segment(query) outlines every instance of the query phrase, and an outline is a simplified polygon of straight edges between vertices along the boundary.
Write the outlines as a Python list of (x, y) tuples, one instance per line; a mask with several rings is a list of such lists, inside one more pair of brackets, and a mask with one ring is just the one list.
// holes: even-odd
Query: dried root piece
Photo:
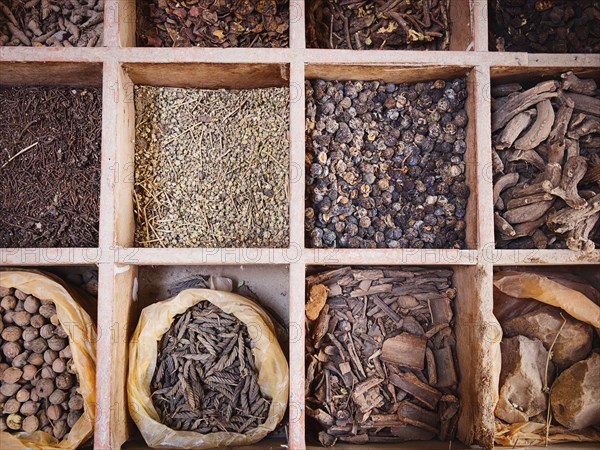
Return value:
[(511, 198), (506, 204), (506, 208), (511, 209), (520, 207), (543, 201), (548, 201), (553, 199), (552, 194), (548, 193), (540, 193), (518, 198)]
[(593, 116), (587, 116), (576, 128), (572, 128), (567, 134), (569, 138), (575, 139), (579, 139), (584, 136), (589, 135), (593, 133), (600, 133), (600, 118)]
[(533, 149), (525, 150), (510, 151), (510, 152), (507, 158), (508, 162), (522, 161), (527, 163), (537, 168), (538, 170), (543, 171), (545, 170), (546, 164), (540, 155)]
[(499, 136), (497, 141), (494, 147), (498, 150), (502, 150), (511, 147), (520, 134), (529, 126), (532, 120), (537, 114), (535, 108), (521, 113), (512, 118), (504, 128)]
[(595, 80), (591, 79), (587, 79), (583, 80), (578, 77), (571, 71), (570, 71), (561, 75), (562, 80), (562, 88), (563, 90), (584, 95), (591, 96), (596, 95), (597, 86)]
[(556, 91), (560, 84), (556, 81), (552, 80), (540, 83), (536, 86), (524, 92), (517, 94), (504, 104), (497, 111), (492, 114), (492, 133), (505, 126), (514, 116), (526, 110), (540, 102), (557, 96)]
[(517, 83), (510, 83), (506, 84), (498, 85), (492, 87), (491, 90), (492, 97), (496, 98), (497, 97), (502, 97), (507, 96), (511, 94), (520, 92), (523, 88), (521, 84)]
[(517, 140), (514, 147), (518, 150), (531, 150), (535, 148), (548, 138), (554, 124), (555, 114), (550, 100), (545, 100), (540, 102), (536, 105), (537, 117), (534, 123), (524, 136)]
[(576, 251), (581, 251), (585, 253), (592, 252), (595, 248), (595, 243), (589, 239), (589, 235), (592, 231), (600, 218), (600, 214), (596, 214), (591, 216), (579, 223), (575, 225), (566, 242), (569, 249)]
[(573, 93), (565, 93), (566, 96), (574, 101), (574, 109), (591, 115), (600, 116), (600, 99), (585, 95)]
[[(587, 201), (587, 205), (581, 209), (564, 208), (559, 211), (553, 212), (547, 217), (547, 224), (549, 228), (557, 234), (567, 234), (567, 245), (574, 250), (589, 250), (594, 248), (595, 244), (589, 241), (588, 237), (598, 219), (600, 212), (600, 194), (597, 194)], [(586, 225), (582, 226), (585, 221)], [(596, 218), (595, 222), (592, 218)]]
[(586, 200), (580, 197), (577, 190), (577, 186), (579, 182), (584, 176), (587, 170), (587, 163), (585, 157), (578, 156), (569, 159), (565, 165), (559, 186), (550, 190), (550, 193), (563, 199), (571, 208), (578, 209), (584, 208), (587, 204)]
[(501, 233), (503, 238), (506, 236), (509, 239), (513, 239), (516, 234), (515, 230), (510, 223), (505, 220), (498, 212), (494, 212), (494, 220), (495, 228)]
[(515, 173), (509, 173), (499, 178), (494, 185), (493, 192), (494, 203), (496, 207), (500, 209), (504, 209), (503, 202), (502, 198), (500, 196), (503, 191), (511, 187), (516, 185), (519, 179), (519, 174)]
[(542, 217), (550, 209), (554, 202), (553, 200), (549, 201), (544, 201), (535, 203), (506, 211), (503, 216), (510, 224), (517, 224), (527, 222), (534, 221)]

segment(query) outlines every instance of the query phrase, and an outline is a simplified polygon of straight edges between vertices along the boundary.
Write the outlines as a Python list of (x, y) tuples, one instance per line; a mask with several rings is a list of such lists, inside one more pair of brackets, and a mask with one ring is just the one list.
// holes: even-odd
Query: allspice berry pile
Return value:
[(465, 244), (466, 210), (470, 191), (465, 179), (466, 128), (468, 120), (465, 106), (467, 87), (464, 78), (451, 81), (438, 80), (413, 84), (399, 84), (380, 82), (310, 80), (306, 84), (307, 110), (306, 126), (307, 142), (306, 166), (307, 176), (305, 227), (307, 243), (312, 247), (387, 248), (463, 248)]
[(51, 301), (42, 300), (17, 290), (0, 287), (0, 430), (12, 433), (23, 432), (31, 433), (40, 430), (60, 440), (65, 439), (73, 426), (84, 412), (84, 398), (78, 393), (79, 383), (72, 356), (67, 334), (59, 322), (55, 306)]

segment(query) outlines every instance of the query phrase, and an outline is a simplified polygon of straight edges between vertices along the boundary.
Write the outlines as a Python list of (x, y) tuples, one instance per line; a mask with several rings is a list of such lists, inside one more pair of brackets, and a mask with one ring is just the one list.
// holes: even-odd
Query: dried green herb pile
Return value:
[(273, 88), (232, 91), (138, 86), (135, 90), (136, 121), (135, 186), (136, 245), (144, 247), (287, 247), (289, 240), (289, 89)]

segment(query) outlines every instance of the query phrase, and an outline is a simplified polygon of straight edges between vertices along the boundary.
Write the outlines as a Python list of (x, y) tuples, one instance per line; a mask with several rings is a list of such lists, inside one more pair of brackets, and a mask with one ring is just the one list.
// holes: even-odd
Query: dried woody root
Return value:
[(222, 0), (218, 1), (206, 0), (190, 0), (183, 2), (172, 0), (155, 0), (145, 1), (137, 0), (137, 10), (141, 16), (137, 19), (138, 27), (137, 33), (139, 45), (159, 47), (185, 47), (190, 46), (213, 47), (288, 47), (289, 37), (289, 0)]
[(263, 424), (269, 413), (270, 401), (263, 396), (259, 388), (257, 371), (251, 349), (252, 343), (246, 326), (235, 317), (208, 302), (204, 301), (197, 304), (176, 318), (160, 343), (156, 369), (151, 385), (152, 398), (162, 423), (173, 429), (204, 433), (225, 432), (245, 433)]
[(71, 0), (67, 1), (49, 0), (2, 0), (0, 4), (0, 46), (23, 46), (86, 47), (102, 46), (103, 40), (103, 30), (104, 0)]
[(354, 443), (395, 442), (414, 440), (429, 440), (437, 436), (440, 440), (452, 440), (455, 434), (459, 408), (452, 303), (456, 295), (451, 279), (452, 270), (409, 268), (398, 269), (386, 268), (356, 269), (344, 267), (306, 277), (310, 295), (306, 308), (309, 328), (307, 342), (307, 415), (315, 420), (322, 428), (318, 438), (323, 445), (330, 446), (339, 441)]
[(450, 41), (449, 10), (450, 4), (449, 0), (417, 0), (411, 1), (397, 0), (377, 1), (355, 0), (311, 0), (307, 6), (307, 43), (309, 47), (324, 48), (363, 49), (409, 49), (448, 50)]
[(590, 251), (600, 244), (600, 95), (594, 80), (578, 78), (573, 72), (561, 74), (561, 80), (544, 81), (525, 91), (521, 85), (516, 83), (500, 85), (492, 88), (492, 113), (495, 223), (497, 236), (496, 245), (500, 248), (567, 248), (579, 251)]

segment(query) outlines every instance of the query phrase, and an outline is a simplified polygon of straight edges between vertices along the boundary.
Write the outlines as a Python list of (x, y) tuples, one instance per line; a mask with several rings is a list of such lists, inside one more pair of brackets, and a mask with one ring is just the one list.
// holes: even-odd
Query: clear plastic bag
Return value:
[[(276, 337), (274, 324), (265, 311), (254, 302), (244, 297), (233, 293), (203, 289), (187, 289), (170, 299), (150, 305), (143, 310), (130, 344), (128, 387), (129, 410), (148, 446), (155, 448), (189, 448), (202, 449), (234, 446), (249, 445), (259, 441), (276, 428), (283, 417), (287, 407), (289, 384), (289, 371), (287, 362)], [(268, 417), (262, 425), (243, 434), (231, 432), (222, 432), (203, 434), (191, 431), (176, 431), (161, 423), (151, 398), (150, 385), (156, 366), (159, 341), (168, 330), (175, 317), (201, 301), (208, 301), (228, 313), (233, 315), (246, 325), (254, 346), (252, 350), (258, 372), (258, 382), (262, 393), (271, 400), (271, 404)]]
[(53, 276), (36, 271), (20, 270), (6, 270), (0, 272), (0, 287), (14, 288), (43, 300), (51, 300), (55, 305), (58, 318), (68, 336), (74, 363), (79, 377), (80, 391), (84, 401), (84, 413), (74, 425), (68, 435), (68, 439), (58, 440), (46, 433), (39, 431), (30, 434), (23, 432), (13, 434), (6, 432), (0, 432), (0, 447), (4, 450), (39, 449), (74, 449), (78, 447), (91, 437), (93, 432), (95, 409), (96, 345), (97, 338), (95, 326), (90, 315), (81, 307), (89, 301), (83, 295), (69, 288), (59, 279)]

